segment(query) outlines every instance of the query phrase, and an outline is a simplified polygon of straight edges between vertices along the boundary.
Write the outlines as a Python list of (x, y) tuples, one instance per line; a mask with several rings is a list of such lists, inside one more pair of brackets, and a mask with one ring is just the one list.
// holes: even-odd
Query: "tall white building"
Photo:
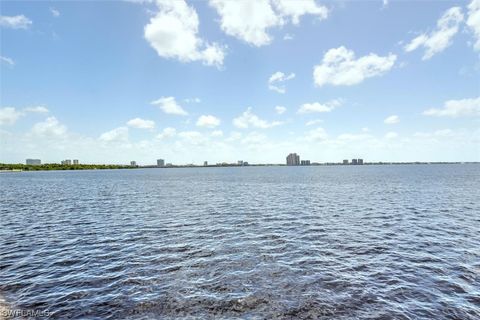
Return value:
[(287, 156), (286, 161), (287, 166), (296, 166), (300, 165), (300, 156), (295, 153), (292, 153)]

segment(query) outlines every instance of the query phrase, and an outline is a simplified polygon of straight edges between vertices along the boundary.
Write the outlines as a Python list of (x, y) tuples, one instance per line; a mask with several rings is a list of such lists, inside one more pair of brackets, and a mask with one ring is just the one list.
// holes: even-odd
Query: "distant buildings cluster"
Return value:
[[(63, 165), (72, 165), (72, 160), (68, 159), (64, 160), (62, 160), (61, 163)], [(79, 160), (75, 159), (73, 161), (73, 165), (77, 165), (79, 164)]]
[[(286, 158), (286, 165), (289, 166), (299, 166), (299, 165), (303, 166), (307, 166), (311, 165), (311, 164), (310, 160), (300, 160), (300, 156), (296, 153), (290, 153)], [(343, 160), (342, 164), (345, 165), (350, 165), (348, 164), (355, 165), (362, 165), (364, 164), (363, 159), (357, 158), (359, 159), (352, 159), (350, 163), (348, 159)], [(314, 165), (318, 165), (320, 163), (314, 163)]]
[(348, 159), (343, 160), (343, 164), (346, 165), (350, 165), (348, 164), (355, 165), (363, 165), (364, 163), (363, 164), (363, 159), (359, 158), (360, 159), (352, 159), (350, 164), (348, 160)]
[[(61, 161), (61, 165), (77, 165), (79, 164), (79, 160), (77, 159), (72, 160), (68, 159)], [(26, 159), (26, 165), (40, 165), (42, 164), (40, 159)]]
[(296, 166), (300, 165), (305, 166), (311, 165), (311, 164), (310, 160), (300, 160), (300, 156), (298, 154), (294, 153), (290, 153), (286, 158), (286, 162), (287, 166)]

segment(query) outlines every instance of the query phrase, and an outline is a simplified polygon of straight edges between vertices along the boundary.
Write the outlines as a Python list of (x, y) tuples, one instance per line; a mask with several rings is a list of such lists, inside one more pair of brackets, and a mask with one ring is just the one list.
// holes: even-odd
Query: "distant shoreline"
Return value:
[[(202, 165), (174, 165), (162, 166), (150, 165), (140, 166), (118, 165), (90, 165), (84, 164), (72, 165), (50, 164), (35, 165), (13, 164), (4, 164), (0, 163), (0, 173), (11, 172), (34, 171), (65, 171), (88, 170), (102, 170), (125, 169), (149, 169), (156, 168), (160, 169), (181, 168), (206, 168), (229, 167), (272, 167), (276, 166), (281, 167), (287, 167), (287, 164), (252, 164), (246, 165), (230, 164)], [(305, 165), (291, 166), (294, 167), (304, 167), (327, 166), (339, 166), (346, 167), (351, 166), (356, 167), (361, 166), (384, 165), (421, 165), (462, 164), (480, 164), (480, 162), (367, 162), (361, 165), (337, 163), (313, 163), (309, 165)]]

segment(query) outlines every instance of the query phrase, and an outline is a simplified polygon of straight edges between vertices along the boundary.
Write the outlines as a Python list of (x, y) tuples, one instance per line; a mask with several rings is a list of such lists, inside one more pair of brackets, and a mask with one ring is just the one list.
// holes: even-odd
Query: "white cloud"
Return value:
[(463, 20), (464, 16), (460, 7), (453, 7), (448, 9), (437, 22), (437, 28), (429, 34), (424, 33), (411, 40), (412, 41), (403, 47), (406, 52), (410, 52), (415, 50), (420, 47), (424, 47), (425, 51), (422, 59), (425, 60), (429, 59), (434, 55), (442, 51), (451, 45), (453, 36), (459, 31), (460, 24)]
[(181, 115), (185, 116), (189, 114), (179, 105), (177, 103), (174, 97), (162, 97), (150, 103), (157, 106), (162, 110), (162, 111), (168, 114)]
[(22, 115), (23, 117), (23, 112), (19, 111), (12, 107), (6, 107), (4, 108), (0, 108), (0, 125), (13, 125)]
[(211, 135), (213, 137), (222, 137), (223, 135), (223, 131), (219, 130), (216, 130), (212, 132)]
[(187, 4), (184, 0), (157, 0), (156, 2), (159, 11), (151, 18), (149, 23), (144, 27), (144, 37), (156, 51), (158, 55), (164, 58), (173, 58), (183, 62), (201, 61), (207, 65), (214, 65), (219, 66), (223, 64), (226, 48), (216, 43), (208, 43), (198, 37), (199, 20), (195, 9)]
[(314, 0), (291, 1), (292, 0), (273, 0), (274, 4), (277, 10), (282, 17), (289, 17), (292, 23), (296, 25), (299, 23), (301, 16), (308, 14), (312, 15), (317, 16), (318, 19), (322, 20), (327, 18), (329, 13), (328, 9), (324, 6), (317, 5)]
[(10, 58), (2, 56), (0, 56), (0, 61), (2, 61), (10, 65), (10, 66), (14, 66), (15, 64), (14, 60)]
[(468, 6), (468, 18), (466, 22), (466, 23), (471, 30), (474, 34), (476, 41), (474, 45), (474, 49), (477, 51), (480, 51), (480, 0), (472, 0), (470, 4)]
[(147, 120), (139, 118), (136, 118), (132, 119), (127, 122), (127, 125), (134, 128), (145, 129), (153, 129), (155, 126), (155, 122), (151, 120)]
[(397, 56), (391, 53), (387, 56), (383, 57), (372, 53), (368, 55), (356, 59), (353, 51), (342, 46), (338, 48), (330, 49), (324, 56), (321, 64), (315, 66), (313, 75), (315, 84), (320, 87), (326, 84), (339, 85), (352, 85), (360, 83), (368, 78), (382, 75), (392, 68), (396, 60)]
[(27, 29), (32, 23), (32, 21), (25, 16), (23, 15), (19, 15), (15, 16), (0, 16), (0, 26), (8, 28), (17, 29)]
[(384, 8), (388, 7), (389, 3), (389, 1), (387, 0), (383, 0), (383, 8)]
[(37, 106), (35, 107), (31, 107), (25, 108), (26, 113), (27, 112), (40, 113), (47, 113), (49, 112), (48, 108), (47, 108), (43, 106)]
[(293, 40), (294, 38), (295, 37), (291, 34), (288, 33), (284, 35), (283, 40), (289, 41), (287, 40)]
[(385, 138), (388, 139), (394, 139), (398, 137), (398, 133), (394, 132), (387, 132), (389, 133), (385, 134)]
[(480, 97), (476, 98), (456, 100), (449, 100), (445, 102), (443, 108), (440, 109), (436, 108), (432, 108), (427, 110), (423, 112), (424, 115), (431, 116), (444, 116), (448, 117), (471, 116), (480, 116)]
[(184, 132), (179, 132), (178, 135), (183, 141), (193, 145), (197, 145), (204, 144), (206, 141), (205, 137), (199, 132), (197, 131), (182, 131)]
[(283, 106), (277, 106), (276, 105), (275, 110), (277, 114), (281, 114), (285, 113), (287, 109)]
[(320, 19), (325, 19), (329, 13), (326, 7), (317, 5), (314, 0), (295, 1), (275, 0), (244, 0), (240, 1), (220, 0), (209, 0), (210, 5), (215, 8), (220, 17), (220, 25), (222, 30), (227, 34), (237, 38), (255, 46), (262, 46), (271, 43), (272, 37), (267, 31), (274, 27), (279, 27), (284, 25), (290, 21), (294, 24), (298, 24), (302, 15), (309, 14), (317, 16)]
[(187, 103), (200, 103), (201, 101), (201, 99), (197, 97), (193, 98), (187, 98), (183, 100)]
[(295, 78), (295, 74), (293, 73), (288, 74), (290, 75), (286, 75), (282, 72), (278, 71), (271, 75), (271, 76), (268, 81), (269, 89), (283, 94), (286, 92), (285, 86), (282, 84), (287, 81)]
[(129, 132), (128, 127), (119, 127), (104, 133), (100, 135), (99, 139), (102, 141), (107, 142), (127, 142), (128, 140), (128, 134)]
[(58, 17), (60, 16), (60, 13), (56, 8), (52, 7), (50, 9), (51, 14), (53, 15), (51, 16)]
[(311, 120), (305, 123), (307, 124), (304, 125), (309, 126), (316, 125), (321, 123), (324, 121), (320, 119), (314, 119), (316, 120)]
[(335, 99), (327, 102), (323, 104), (316, 102), (310, 103), (306, 103), (300, 106), (299, 110), (296, 112), (302, 114), (311, 113), (326, 112), (330, 112), (334, 109), (342, 105), (342, 103), (343, 103), (341, 99)]
[(429, 139), (442, 138), (451, 137), (455, 135), (455, 133), (450, 129), (440, 129), (442, 130), (437, 130), (433, 132), (417, 132), (412, 136), (416, 137)]
[(67, 131), (67, 127), (61, 124), (56, 118), (52, 116), (53, 117), (48, 117), (45, 121), (37, 123), (33, 126), (32, 131), (31, 129), (32, 134), (39, 136), (52, 137), (64, 137)]
[(159, 139), (170, 138), (175, 136), (176, 134), (176, 129), (171, 127), (168, 127), (163, 129), (162, 133), (158, 134), (156, 137)]
[(323, 141), (327, 139), (328, 139), (328, 135), (324, 129), (320, 127), (312, 130), (308, 131), (306, 137), (307, 141)]
[(261, 119), (256, 115), (252, 113), (251, 109), (253, 108), (249, 107), (242, 115), (238, 117), (233, 120), (233, 123), (235, 127), (245, 129), (251, 127), (264, 129), (269, 128), (283, 124), (283, 122), (277, 121), (268, 122), (268, 121)]
[(210, 115), (201, 115), (198, 119), (196, 123), (196, 126), (202, 127), (213, 128), (218, 126), (219, 124), (220, 126), (220, 119), (214, 116)]
[(394, 115), (387, 117), (384, 121), (385, 124), (395, 124), (399, 123), (400, 119), (397, 115)]

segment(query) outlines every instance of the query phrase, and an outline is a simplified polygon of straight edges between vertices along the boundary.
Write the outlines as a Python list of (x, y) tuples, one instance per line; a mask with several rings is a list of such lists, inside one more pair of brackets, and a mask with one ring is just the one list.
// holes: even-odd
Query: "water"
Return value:
[(54, 172), (29, 172), (0, 174), (0, 300), (5, 299), (10, 310), (47, 310), (50, 318), (129, 319), (212, 319), (480, 319), (480, 165), (401, 165), (388, 166), (195, 168)]

